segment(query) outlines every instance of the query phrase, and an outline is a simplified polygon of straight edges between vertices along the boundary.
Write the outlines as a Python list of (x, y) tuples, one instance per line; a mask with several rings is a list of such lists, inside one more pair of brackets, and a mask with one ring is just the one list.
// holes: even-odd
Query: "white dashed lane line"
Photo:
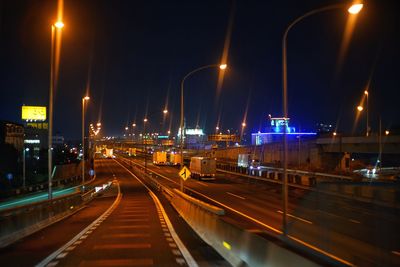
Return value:
[(246, 198), (232, 193), (230, 192), (225, 192), (228, 194), (240, 199), (245, 200)]

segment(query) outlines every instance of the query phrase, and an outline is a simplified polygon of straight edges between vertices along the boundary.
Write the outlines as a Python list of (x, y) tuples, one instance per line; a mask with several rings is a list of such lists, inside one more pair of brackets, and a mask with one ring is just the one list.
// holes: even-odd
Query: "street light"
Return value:
[(85, 102), (90, 100), (90, 96), (86, 96), (82, 98), (82, 189), (84, 192), (85, 186), (84, 187), (85, 181), (85, 144), (84, 140), (85, 130), (85, 122), (84, 124), (85, 118)]
[[(48, 199), (51, 200), (52, 198), (52, 147), (53, 117), (53, 96), (56, 85), (56, 70), (59, 69), (55, 65), (55, 60), (56, 56), (55, 54), (57, 43), (56, 45), (55, 34), (57, 33), (61, 34), (61, 31), (64, 26), (64, 22), (59, 21), (51, 25), (51, 39), (50, 72), (50, 76), (49, 99), (49, 104), (48, 137)], [(56, 33), (56, 28), (58, 30)]]
[(363, 4), (359, 3), (358, 4), (354, 4), (352, 5), (348, 8), (348, 12), (352, 14), (358, 14), (361, 10), (363, 8)]
[(357, 109), (359, 112), (363, 111), (363, 106), (359, 105), (357, 108)]
[(365, 90), (364, 92), (364, 96), (365, 95), (367, 99), (366, 112), (366, 125), (367, 123), (366, 128), (367, 128), (366, 131), (366, 135), (368, 138), (370, 130), (369, 123), (369, 94), (368, 90)]
[(389, 135), (390, 133), (389, 129), (388, 131), (387, 129), (385, 132), (385, 135)]
[[(224, 70), (227, 68), (227, 64), (224, 63), (220, 64), (216, 64), (206, 65), (195, 69), (185, 75), (181, 82), (181, 106), (180, 127), (180, 145), (181, 163), (181, 167), (183, 167), (183, 136), (183, 131), (184, 111), (184, 83), (187, 78), (193, 74), (199, 71), (210, 68), (218, 67), (222, 70)], [(182, 179), (180, 179), (180, 188), (182, 192), (184, 188)]]
[(54, 23), (54, 26), (59, 29), (62, 29), (64, 27), (64, 23), (61, 21), (56, 21), (58, 22)]
[[(284, 128), (283, 145), (284, 143), (283, 164), (283, 173), (282, 192), (283, 196), (282, 199), (283, 219), (282, 223), (283, 229), (283, 234), (287, 236), (287, 220), (288, 198), (287, 164), (288, 151), (287, 142), (287, 126), (288, 118), (287, 95), (287, 36), (291, 28), (303, 19), (313, 15), (319, 13), (330, 10), (337, 9), (341, 9), (347, 5), (341, 4), (336, 4), (312, 10), (299, 17), (292, 21), (286, 29), (283, 36), (282, 41), (282, 75), (283, 83), (282, 81), (283, 89), (283, 115), (285, 123)], [(357, 14), (362, 10), (363, 4), (357, 3), (352, 5), (348, 9), (349, 14)]]
[(144, 149), (144, 157), (145, 177), (147, 173), (147, 150), (146, 133), (146, 124), (148, 121), (147, 117), (146, 119), (145, 117), (143, 120), (144, 124), (143, 122), (144, 133), (143, 137)]
[(166, 110), (165, 108), (163, 111), (164, 114), (167, 114), (168, 112), (167, 108)]

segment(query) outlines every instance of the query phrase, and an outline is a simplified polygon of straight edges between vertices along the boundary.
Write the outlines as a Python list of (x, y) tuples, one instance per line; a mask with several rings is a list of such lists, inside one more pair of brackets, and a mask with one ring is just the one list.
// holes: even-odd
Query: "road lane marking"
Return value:
[(225, 192), (228, 194), (241, 199), (243, 200), (247, 199), (243, 197), (229, 192)]
[(118, 194), (116, 198), (110, 207), (101, 215), (94, 221), (74, 237), (64, 245), (57, 250), (52, 253), (47, 257), (36, 265), (34, 266), (39, 267), (45, 267), (61, 253), (67, 248), (71, 246), (72, 244), (77, 245), (82, 243), (83, 242), (79, 240), (81, 236), (85, 235), (87, 231), (93, 228), (97, 223), (99, 221), (105, 216), (109, 213), (110, 213), (118, 206), (120, 202), (122, 197), (122, 193), (121, 193), (118, 181), (117, 180)]
[[(288, 213), (287, 216), (294, 218), (301, 221), (309, 224), (313, 224), (314, 223), (310, 221), (294, 215)], [(283, 214), (283, 212), (279, 210), (277, 210), (278, 213)]]
[(120, 234), (109, 234), (103, 235), (100, 237), (105, 239), (108, 238), (132, 238), (147, 237), (145, 238), (150, 237), (150, 234), (146, 233), (124, 233)]
[(314, 250), (320, 253), (338, 261), (344, 264), (350, 266), (355, 267), (357, 266), (353, 264), (332, 254), (316, 247), (291, 235), (287, 235), (289, 238), (297, 242)]
[(111, 250), (118, 249), (136, 249), (151, 248), (151, 244), (149, 243), (131, 243), (127, 244), (104, 244), (92, 246), (94, 250), (111, 249)]
[(71, 251), (76, 248), (74, 247), (76, 246), (71, 246), (67, 248), (66, 247), (65, 251)]
[(82, 267), (103, 267), (124, 266), (153, 266), (154, 264), (153, 259), (104, 259), (100, 260), (87, 260), (81, 261), (79, 266)]
[(209, 185), (203, 182), (199, 181), (196, 182), (204, 186), (207, 186), (208, 188)]
[(110, 226), (107, 228), (112, 229), (137, 229), (150, 228), (150, 226), (148, 225), (119, 225), (115, 226)]
[(57, 265), (58, 263), (58, 261), (54, 261), (56, 262), (52, 262), (46, 265), (46, 267), (53, 267)]
[(162, 228), (164, 232), (167, 231), (171, 232), (172, 237), (182, 254), (185, 260), (189, 267), (198, 267), (198, 265), (186, 247), (180, 239), (174, 228), (159, 199), (158, 198), (149, 187), (145, 184), (133, 173), (123, 165), (117, 161), (115, 159), (114, 161), (122, 167), (128, 172), (146, 188), (156, 205), (162, 213), (163, 216), (166, 222), (168, 229), (164, 228)]
[(396, 251), (391, 251), (392, 253), (398, 256), (400, 256), (400, 252)]
[(65, 257), (68, 253), (69, 252), (64, 252), (60, 254), (56, 257), (56, 259), (60, 259)]

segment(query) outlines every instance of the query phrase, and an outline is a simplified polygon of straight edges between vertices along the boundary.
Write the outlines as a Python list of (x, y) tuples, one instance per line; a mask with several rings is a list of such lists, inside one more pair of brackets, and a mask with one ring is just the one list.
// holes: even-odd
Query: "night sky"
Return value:
[[(55, 100), (54, 129), (69, 139), (78, 139), (80, 135), (81, 115), (81, 100), (89, 83), (90, 99), (87, 116), (87, 122), (103, 122), (104, 135), (121, 135), (126, 125), (135, 121), (141, 127), (146, 110), (152, 129), (164, 131), (168, 129), (170, 117), (162, 126), (162, 111), (167, 101), (172, 121), (172, 131), (176, 132), (179, 122), (180, 80), (190, 71), (201, 66), (220, 62), (230, 19), (233, 23), (226, 71), (221, 93), (217, 93), (218, 68), (208, 69), (193, 75), (185, 82), (186, 120), (188, 126), (202, 126), (209, 132), (213, 131), (220, 116), (220, 128), (240, 128), (248, 102), (247, 131), (256, 131), (265, 126), (267, 115), (282, 116), (281, 40), (284, 31), (291, 21), (310, 10), (343, 1), (312, 0), (308, 1), (196, 0), (191, 1), (149, 0), (136, 1), (100, 0), (64, 0), (64, 21), (59, 82)], [(288, 69), (289, 115), (292, 125), (313, 131), (316, 122), (333, 123), (340, 132), (352, 133), (357, 106), (370, 79), (370, 115), (372, 131), (377, 132), (379, 116), (385, 128), (400, 127), (399, 93), (400, 27), (398, 1), (366, 0), (357, 20), (351, 40), (342, 63), (338, 59), (348, 14), (346, 9), (328, 11), (305, 19), (290, 31), (288, 41)], [(20, 122), (21, 105), (48, 105), (50, 60), (50, 25), (56, 20), (57, 0), (1, 0), (0, 5), (0, 81), (1, 93), (0, 120)], [(355, 132), (361, 132), (365, 127), (365, 117), (361, 117)]]

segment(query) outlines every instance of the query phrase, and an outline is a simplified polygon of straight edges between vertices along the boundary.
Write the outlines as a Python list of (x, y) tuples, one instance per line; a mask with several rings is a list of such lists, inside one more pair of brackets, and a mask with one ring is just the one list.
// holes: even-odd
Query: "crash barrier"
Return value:
[(111, 183), (107, 183), (100, 192), (92, 189), (82, 194), (79, 192), (50, 200), (47, 200), (19, 207), (11, 208), (0, 212), (0, 248), (8, 245), (20, 239), (25, 237), (67, 217), (80, 210), (86, 203), (90, 201), (99, 194), (101, 194), (110, 187)]
[[(321, 182), (316, 183), (316, 177), (306, 177), (292, 174), (288, 174), (288, 186), (295, 188), (304, 189), (314, 193), (317, 193), (336, 196), (344, 199), (355, 200), (362, 202), (370, 203), (392, 208), (400, 208), (400, 183), (382, 182), (351, 182), (347, 181), (327, 182), (319, 181)], [(268, 174), (267, 178), (258, 176), (254, 176), (246, 174), (239, 174), (244, 179), (248, 179), (250, 181), (280, 184), (282, 184), (282, 173), (276, 172), (267, 172)], [(303, 185), (305, 180), (314, 183), (314, 187)], [(237, 172), (219, 169), (219, 171), (237, 175)]]
[[(81, 180), (81, 163), (77, 164), (73, 163), (72, 164), (58, 165), (54, 166), (52, 185), (53, 188), (57, 187), (61, 187), (65, 185), (69, 185), (77, 183)], [(20, 188), (8, 190), (1, 193), (3, 199), (6, 198), (15, 196), (26, 193), (31, 193), (49, 189), (48, 188), (48, 182), (44, 182), (44, 183), (28, 185), (24, 188)], [(88, 164), (85, 165), (89, 166)], [(88, 166), (87, 169), (88, 171)]]
[(318, 191), (323, 192), (329, 192), (336, 195), (360, 201), (375, 204), (392, 208), (400, 208), (400, 183), (380, 182), (373, 182), (375, 183), (365, 182), (352, 183), (348, 182), (327, 182), (325, 183), (320, 183), (318, 186)]
[[(289, 183), (307, 186), (316, 186), (317, 182), (334, 181), (351, 181), (355, 178), (352, 177), (340, 175), (324, 173), (304, 171), (300, 170), (289, 169), (287, 170)], [(221, 170), (233, 172), (241, 174), (247, 174), (251, 176), (256, 176), (270, 179), (275, 180), (281, 180), (283, 169), (273, 167), (261, 166), (260, 169), (256, 168), (252, 169), (231, 164), (223, 163), (217, 163), (217, 168)]]
[(60, 220), (66, 216), (76, 211), (80, 207), (83, 202), (80, 193), (75, 193), (75, 194), (50, 200), (43, 201), (20, 207), (8, 209), (0, 213), (0, 247), (4, 247), (47, 226)]
[(255, 234), (239, 228), (223, 220), (224, 210), (189, 196), (174, 188), (171, 203), (181, 216), (203, 240), (211, 246), (231, 264), (234, 266), (287, 266), (318, 266), (317, 264), (308, 259), (302, 257), (289, 250), (282, 247)]

